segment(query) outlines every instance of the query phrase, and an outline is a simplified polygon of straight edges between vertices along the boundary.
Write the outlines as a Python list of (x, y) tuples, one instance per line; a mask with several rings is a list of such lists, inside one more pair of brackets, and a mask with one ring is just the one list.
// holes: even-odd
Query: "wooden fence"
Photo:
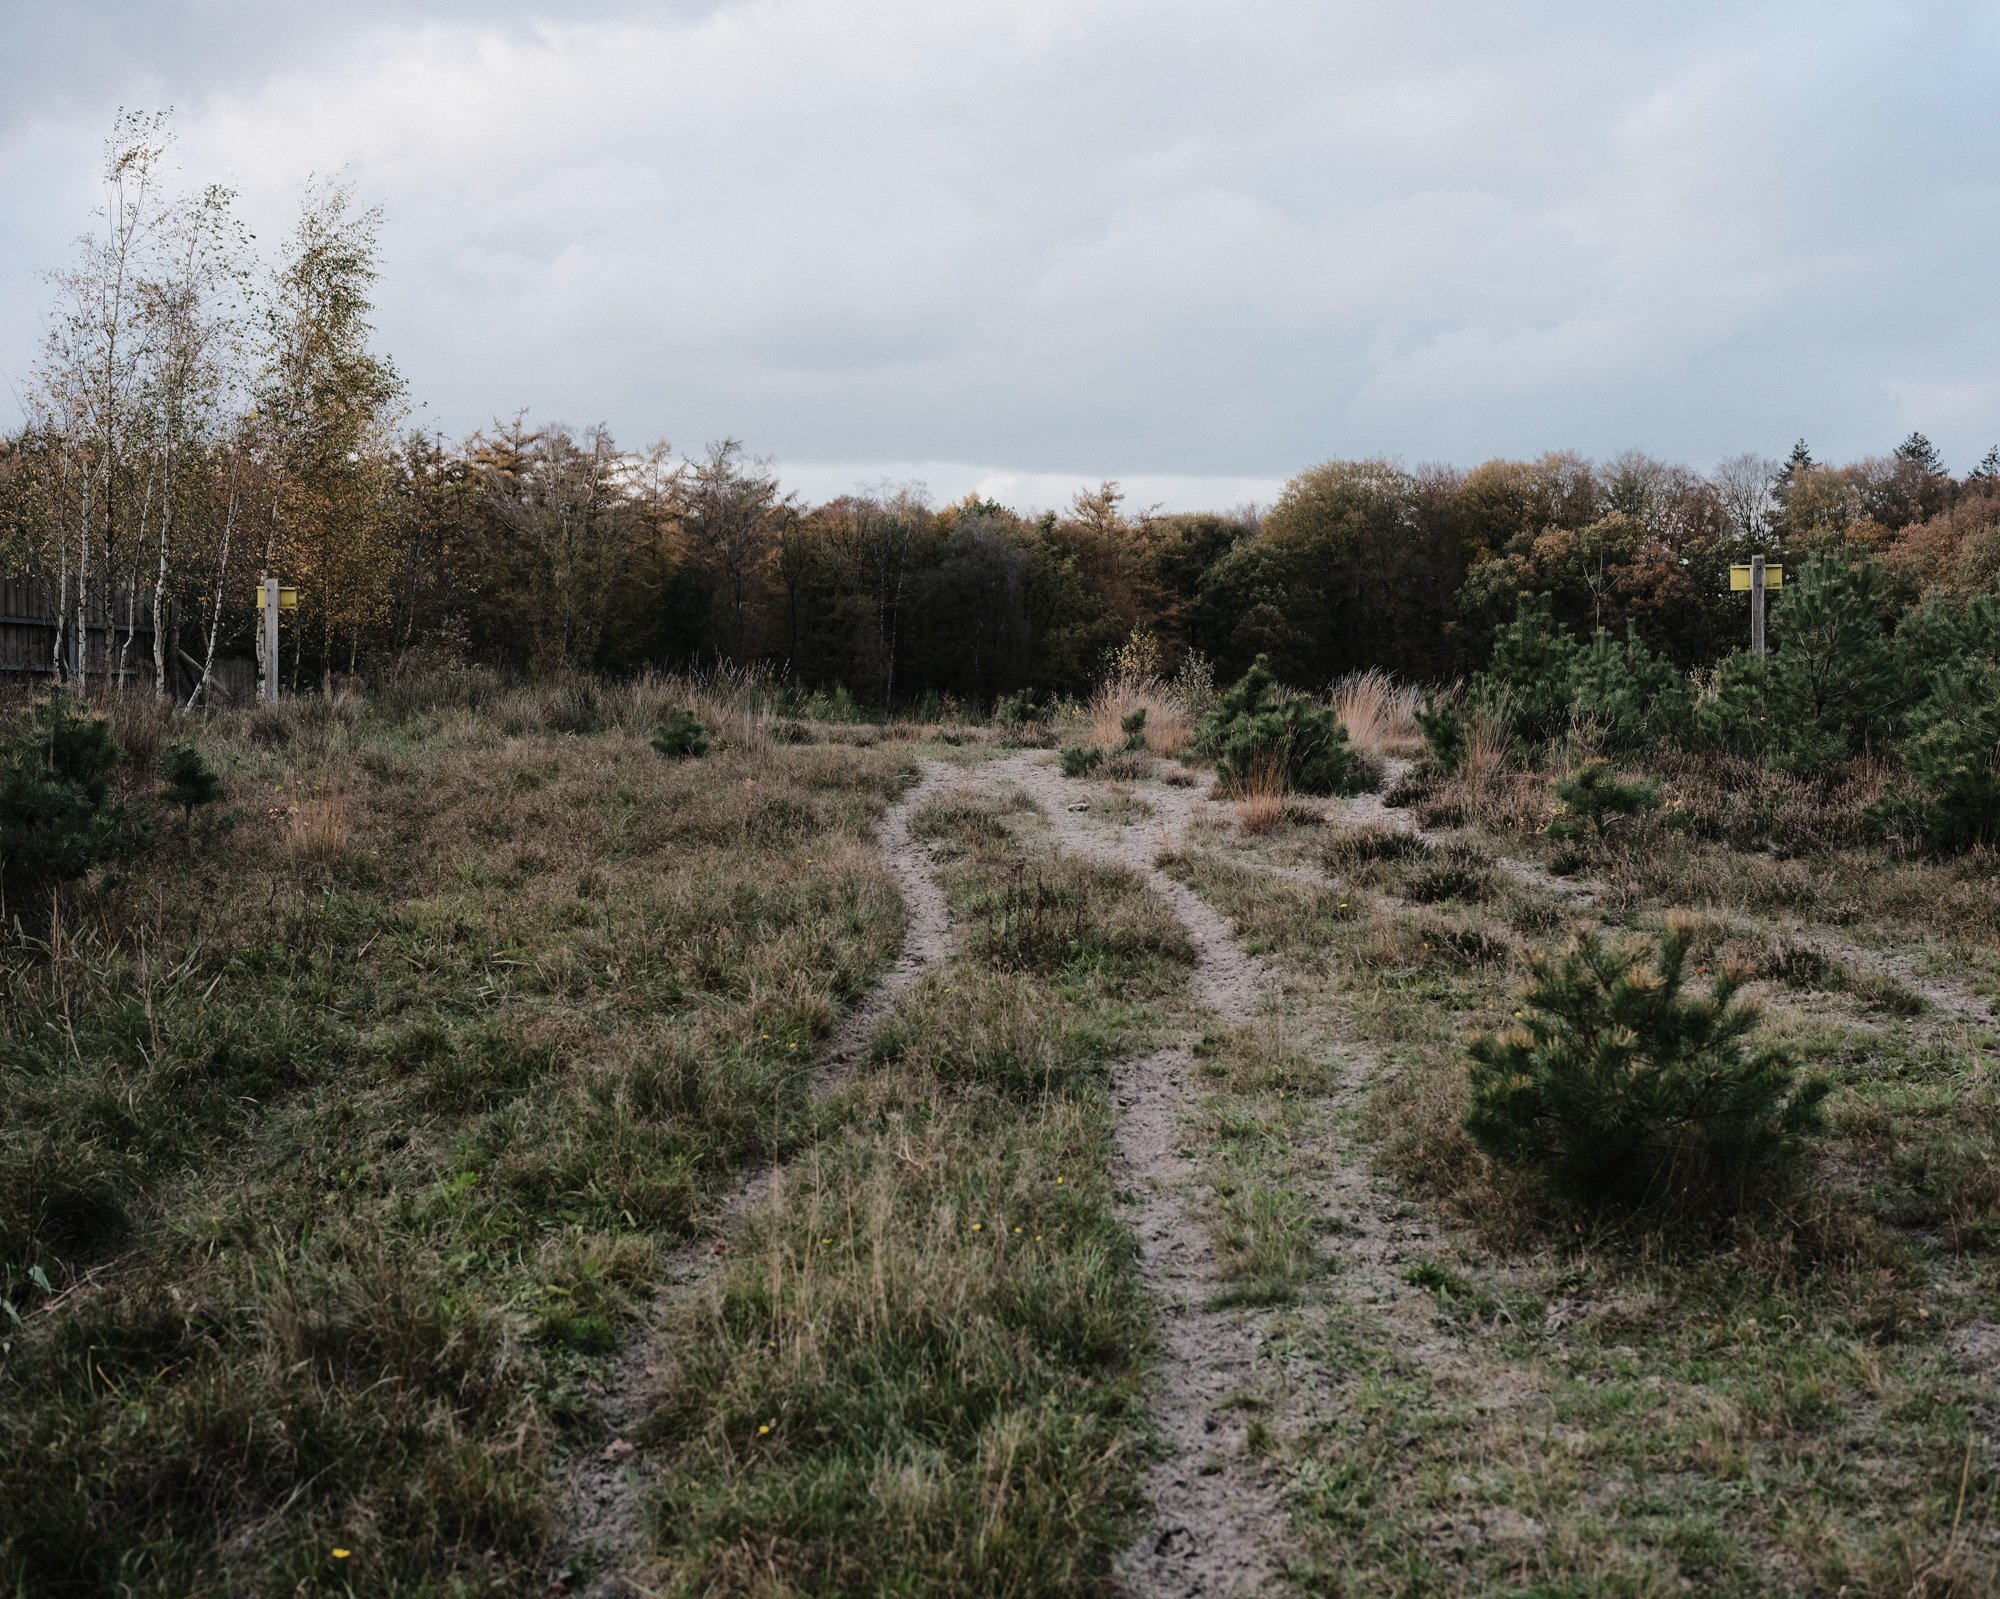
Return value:
[[(73, 616), (59, 617), (61, 598), (57, 585), (43, 580), (0, 578), (0, 673), (53, 674), (56, 669), (55, 655), (59, 640), (73, 665), (76, 653)], [(152, 636), (151, 595), (121, 588), (110, 594), (94, 594), (88, 610), (86, 667), (90, 678), (105, 678), (117, 673), (121, 659), (127, 677), (150, 676), (152, 668)]]

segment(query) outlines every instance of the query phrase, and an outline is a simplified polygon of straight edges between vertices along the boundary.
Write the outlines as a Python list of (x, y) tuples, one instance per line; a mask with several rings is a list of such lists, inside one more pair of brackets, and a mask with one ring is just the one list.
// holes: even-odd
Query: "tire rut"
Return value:
[[(1182, 1116), (1194, 1101), (1192, 1041), (1185, 1040), (1116, 1069), (1113, 1080), (1121, 1188), (1132, 1200), (1141, 1279), (1161, 1312), (1162, 1363), (1154, 1382), (1152, 1413), (1165, 1454), (1144, 1474), (1155, 1522), (1116, 1564), (1126, 1591), (1152, 1599), (1193, 1599), (1265, 1591), (1283, 1570), (1289, 1537), (1276, 1472), (1246, 1452), (1247, 1413), (1228, 1404), (1262, 1378), (1245, 1315), (1210, 1307), (1224, 1280), (1209, 1230), (1191, 1205), (1199, 1177), (1183, 1150)], [(1241, 949), (1226, 918), (1154, 864), (1159, 845), (1187, 827), (1206, 800), (1205, 790), (1148, 785), (1154, 820), (1108, 831), (1068, 808), (1076, 791), (1038, 754), (1011, 757), (985, 769), (990, 778), (1013, 780), (1041, 807), (1057, 844), (1075, 855), (1133, 869), (1173, 911), (1197, 948), (1195, 993), (1220, 1022), (1234, 1027), (1250, 1019), (1271, 973)]]
[[(712, 1226), (668, 1258), (643, 1330), (612, 1361), (601, 1383), (602, 1444), (570, 1462), (564, 1492), (570, 1508), (564, 1533), (549, 1561), (551, 1593), (570, 1593), (564, 1574), (573, 1562), (592, 1551), (607, 1551), (610, 1559), (577, 1593), (584, 1599), (625, 1599), (640, 1592), (623, 1575), (622, 1567), (645, 1539), (645, 1502), (655, 1474), (633, 1437), (649, 1413), (664, 1363), (659, 1357), (660, 1330), (672, 1306), (709, 1276), (727, 1248), (721, 1239), (769, 1195), (779, 1168), (767, 1163), (747, 1171), (719, 1201)], [(877, 827), (877, 849), (899, 888), (907, 923), (897, 958), (837, 1029), (807, 1080), (809, 1094), (833, 1092), (853, 1072), (865, 1048), (900, 999), (948, 952), (950, 919), (944, 893), (935, 878), (930, 847), (912, 835), (910, 823), (916, 811), (961, 774), (943, 762), (920, 762), (918, 781), (888, 808)]]

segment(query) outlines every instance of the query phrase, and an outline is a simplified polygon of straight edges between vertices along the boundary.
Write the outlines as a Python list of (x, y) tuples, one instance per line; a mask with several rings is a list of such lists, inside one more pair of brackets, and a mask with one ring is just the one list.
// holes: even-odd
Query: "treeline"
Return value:
[(456, 445), (404, 428), (402, 382), (369, 342), (379, 218), (335, 185), (313, 189), (275, 260), (256, 260), (224, 190), (167, 193), (168, 132), (160, 118), (124, 118), (107, 150), (105, 210), (71, 267), (51, 276), (58, 298), (26, 428), (0, 444), (0, 571), (46, 578), (74, 628), (107, 593), (155, 613), (163, 692), (173, 663), (250, 649), (253, 581), (268, 570), (301, 590), (283, 672), (307, 684), (423, 651), (533, 671), (564, 667), (617, 672), (714, 660), (772, 663), (807, 685), (843, 685), (865, 704), (890, 704), (933, 693), (983, 703), (1014, 692), (1082, 693), (1133, 633), (1149, 635), (1168, 674), (1193, 650), (1233, 677), (1261, 653), (1286, 680), (1311, 685), (1368, 665), (1434, 681), (1479, 668), (1523, 593), (1546, 596), (1551, 620), (1569, 634), (1630, 633), (1680, 668), (1714, 662), (1740, 641), (1746, 622), (1726, 569), (1757, 551), (1781, 560), (1868, 554), (1881, 564), (1885, 608), (2000, 587), (2000, 449), (1961, 478), (1915, 433), (1889, 455), (1846, 465), (1740, 456), (1708, 475), (1632, 453), (1598, 465), (1570, 453), (1459, 469), (1338, 460), (1299, 474), (1267, 512), (1159, 515), (1130, 507), (1112, 482), (1038, 517), (975, 498), (937, 508), (915, 484), (805, 506), (734, 439), (692, 456), (620, 447), (607, 429), (505, 422)]

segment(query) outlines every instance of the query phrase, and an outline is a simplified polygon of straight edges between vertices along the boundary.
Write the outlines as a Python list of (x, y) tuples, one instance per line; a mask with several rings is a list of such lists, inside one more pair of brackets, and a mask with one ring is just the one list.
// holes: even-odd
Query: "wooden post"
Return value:
[(1766, 564), (1765, 555), (1757, 554), (1751, 557), (1751, 649), (1754, 657), (1760, 660), (1764, 658), (1766, 651), (1765, 630)]
[[(267, 702), (277, 702), (279, 687), (279, 631), (280, 585), (278, 578), (267, 575), (263, 582), (263, 614), (260, 619), (261, 625), (263, 677), (260, 687), (260, 699)], [(1758, 577), (1761, 584), (1761, 563)]]

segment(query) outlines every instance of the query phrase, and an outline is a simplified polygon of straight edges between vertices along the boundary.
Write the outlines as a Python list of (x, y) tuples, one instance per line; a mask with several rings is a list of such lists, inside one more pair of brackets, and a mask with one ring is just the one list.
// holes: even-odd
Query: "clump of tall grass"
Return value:
[(1333, 709), (1347, 732), (1350, 745), (1357, 753), (1378, 767), (1388, 757), (1415, 757), (1423, 749), (1423, 735), (1417, 721), (1418, 691), (1413, 685), (1400, 684), (1379, 667), (1348, 674), (1333, 685), (1330, 696)]
[(1255, 833), (1269, 831), (1285, 820), (1288, 791), (1286, 753), (1281, 750), (1269, 750), (1253, 757), (1229, 787), (1235, 801), (1239, 825), (1246, 832)]
[(1157, 676), (1121, 670), (1109, 677), (1098, 687), (1087, 707), (1091, 742), (1106, 749), (1118, 749), (1125, 744), (1128, 720), (1143, 710), (1143, 747), (1166, 758), (1174, 758), (1186, 749), (1192, 737), (1193, 718), (1178, 698)]
[(294, 777), (283, 786), (275, 809), (286, 854), (296, 867), (324, 871), (334, 870), (347, 859), (354, 837), (353, 804), (345, 792), (322, 783), (302, 784)]

